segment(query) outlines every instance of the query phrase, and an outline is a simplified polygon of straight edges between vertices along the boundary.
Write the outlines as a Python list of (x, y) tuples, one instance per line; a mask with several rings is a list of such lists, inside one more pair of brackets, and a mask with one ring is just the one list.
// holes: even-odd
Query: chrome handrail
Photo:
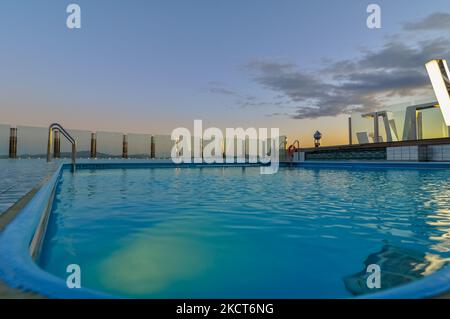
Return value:
[(47, 163), (51, 161), (51, 152), (53, 141), (53, 131), (57, 130), (63, 134), (66, 138), (72, 145), (72, 172), (75, 172), (76, 164), (76, 141), (61, 125), (57, 123), (54, 123), (49, 126), (48, 137), (47, 159)]

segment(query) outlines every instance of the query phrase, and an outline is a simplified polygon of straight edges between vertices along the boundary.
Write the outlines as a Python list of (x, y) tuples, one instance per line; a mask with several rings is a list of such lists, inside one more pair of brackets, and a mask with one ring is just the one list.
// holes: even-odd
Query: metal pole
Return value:
[(155, 157), (155, 141), (154, 136), (151, 136), (150, 154), (150, 158), (154, 159)]
[(13, 158), (11, 159), (17, 158), (17, 128), (10, 128), (10, 132), (9, 151), (9, 158)]
[(127, 159), (128, 157), (128, 147), (127, 136), (125, 133), (123, 136), (122, 158)]
[(352, 120), (350, 116), (348, 119), (348, 130), (349, 136), (348, 134), (349, 141), (349, 145), (352, 145)]
[(59, 130), (55, 130), (54, 133), (54, 146), (53, 157), (56, 158), (60, 158), (60, 134)]
[(91, 135), (91, 141), (90, 158), (93, 159), (91, 158), (96, 158), (96, 133), (92, 132)]
[(53, 129), (50, 125), (48, 133), (48, 139), (47, 156), (47, 162), (50, 162), (51, 160), (51, 154), (53, 139)]
[(17, 152), (18, 136), (18, 130), (17, 128), (13, 128), (13, 158), (17, 158)]

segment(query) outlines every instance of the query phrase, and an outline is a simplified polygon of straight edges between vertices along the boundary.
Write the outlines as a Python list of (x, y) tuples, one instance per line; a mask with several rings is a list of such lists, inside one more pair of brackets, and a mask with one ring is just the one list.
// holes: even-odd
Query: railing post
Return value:
[(17, 128), (10, 128), (10, 134), (9, 153), (9, 158), (13, 159), (17, 158)]
[(127, 136), (125, 133), (123, 136), (122, 158), (127, 159), (128, 157), (128, 145)]
[[(203, 138), (200, 138), (200, 143), (201, 157), (203, 163), (204, 161), (204, 143)], [(245, 157), (245, 148), (244, 150), (244, 159)]]
[(350, 116), (348, 119), (348, 133), (349, 145), (352, 145), (352, 119)]
[(92, 132), (91, 135), (91, 142), (90, 153), (90, 157), (91, 159), (96, 158), (96, 133)]
[(150, 158), (153, 159), (155, 158), (155, 141), (154, 136), (151, 136), (150, 154)]
[(55, 130), (54, 133), (54, 144), (53, 157), (56, 158), (60, 158), (61, 154), (61, 148), (60, 150), (61, 145), (60, 140), (60, 134), (59, 130)]

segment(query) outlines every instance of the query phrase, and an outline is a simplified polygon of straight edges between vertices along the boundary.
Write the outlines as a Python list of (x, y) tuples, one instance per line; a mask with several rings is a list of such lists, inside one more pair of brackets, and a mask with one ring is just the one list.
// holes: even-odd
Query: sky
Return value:
[[(374, 1), (348, 0), (335, 1), (233, 0), (221, 1), (201, 0), (119, 1), (109, 0), (47, 1), (1, 0), (0, 5), (0, 124), (46, 126), (53, 121), (69, 128), (137, 133), (168, 134), (178, 126), (192, 129), (194, 119), (202, 119), (205, 127), (278, 127), (291, 141), (298, 138), (302, 146), (310, 146), (313, 142), (312, 134), (318, 129), (323, 135), (323, 145), (347, 144), (347, 118), (351, 112), (379, 109), (387, 105), (434, 96), (423, 65), (431, 58), (450, 58), (450, 2), (446, 0), (422, 1)], [(68, 29), (66, 25), (66, 6), (76, 2), (81, 8), (81, 29)], [(381, 7), (381, 29), (370, 29), (366, 27), (367, 5), (374, 2)]]

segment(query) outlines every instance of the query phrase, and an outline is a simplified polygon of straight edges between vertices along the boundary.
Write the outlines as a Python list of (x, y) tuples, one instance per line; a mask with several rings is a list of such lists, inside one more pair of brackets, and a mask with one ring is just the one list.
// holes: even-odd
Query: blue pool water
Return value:
[(309, 298), (348, 297), (375, 292), (366, 286), (366, 266), (377, 263), (381, 268), (382, 290), (419, 279), (444, 267), (450, 260), (450, 170), (368, 169), (283, 168), (275, 175), (259, 175), (259, 168), (163, 168), (80, 170), (74, 175), (66, 170), (58, 187), (39, 263), (47, 271), (65, 279), (67, 264), (80, 264), (82, 286), (119, 296), (161, 298)]

